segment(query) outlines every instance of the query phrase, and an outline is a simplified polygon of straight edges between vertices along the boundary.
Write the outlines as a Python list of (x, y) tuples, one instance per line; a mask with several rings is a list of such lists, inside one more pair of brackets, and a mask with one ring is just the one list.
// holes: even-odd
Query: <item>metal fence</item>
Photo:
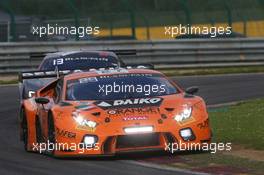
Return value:
[(0, 74), (9, 74), (29, 70), (36, 69), (45, 54), (60, 51), (87, 50), (108, 50), (116, 52), (124, 61), (126, 63), (150, 63), (154, 64), (156, 69), (192, 68), (205, 67), (221, 67), (244, 66), (264, 65), (264, 39), (210, 39), (190, 40), (174, 40), (152, 41), (97, 41), (86, 43), (88, 42), (57, 42), (23, 43), (4, 43), (0, 44)]

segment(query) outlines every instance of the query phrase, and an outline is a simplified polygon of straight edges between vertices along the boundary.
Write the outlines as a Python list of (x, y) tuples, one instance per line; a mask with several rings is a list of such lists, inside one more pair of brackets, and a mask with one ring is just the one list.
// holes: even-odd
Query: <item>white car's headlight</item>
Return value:
[(192, 107), (187, 105), (184, 105), (182, 111), (175, 116), (174, 118), (177, 122), (181, 122), (185, 120), (190, 118), (192, 114)]
[(80, 115), (75, 116), (73, 117), (76, 122), (80, 125), (83, 126), (87, 126), (91, 128), (95, 128), (97, 125), (97, 123), (93, 121), (82, 118), (84, 117)]

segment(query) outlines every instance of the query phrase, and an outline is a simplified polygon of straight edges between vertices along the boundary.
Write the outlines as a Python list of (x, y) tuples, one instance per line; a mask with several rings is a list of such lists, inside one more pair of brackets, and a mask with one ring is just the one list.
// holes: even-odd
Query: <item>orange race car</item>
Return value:
[[(194, 87), (188, 88), (185, 92), (173, 82), (158, 71), (143, 69), (132, 69), (116, 68), (110, 69), (93, 70), (85, 72), (79, 72), (61, 76), (41, 89), (37, 91), (34, 97), (24, 100), (21, 107), (20, 123), (21, 133), (21, 138), (27, 151), (32, 151), (49, 154), (56, 156), (82, 156), (114, 155), (115, 153), (140, 151), (177, 149), (176, 145), (180, 143), (199, 145), (211, 142), (211, 131), (208, 120), (208, 114), (203, 99), (192, 94), (197, 92), (198, 88)], [(24, 74), (27, 76), (35, 76), (28, 74)], [(45, 72), (41, 75), (45, 77)], [(38, 71), (38, 79), (40, 75)]]

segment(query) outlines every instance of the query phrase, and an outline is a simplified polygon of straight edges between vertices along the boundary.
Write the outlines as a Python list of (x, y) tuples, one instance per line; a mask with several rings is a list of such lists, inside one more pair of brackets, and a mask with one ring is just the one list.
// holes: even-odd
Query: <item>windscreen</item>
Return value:
[(117, 74), (119, 75), (89, 77), (85, 78), (70, 80), (67, 83), (66, 100), (109, 100), (122, 99), (135, 98), (150, 97), (167, 95), (174, 94), (178, 92), (176, 87), (172, 84), (166, 78), (161, 75), (157, 74)]
[(118, 59), (115, 57), (107, 54), (103, 55), (98, 53), (76, 53), (74, 54), (73, 54), (52, 58), (45, 59), (42, 63), (39, 69), (42, 71), (46, 71), (55, 70), (57, 65), (59, 70), (82, 70), (104, 68), (113, 67), (117, 67), (118, 65)]

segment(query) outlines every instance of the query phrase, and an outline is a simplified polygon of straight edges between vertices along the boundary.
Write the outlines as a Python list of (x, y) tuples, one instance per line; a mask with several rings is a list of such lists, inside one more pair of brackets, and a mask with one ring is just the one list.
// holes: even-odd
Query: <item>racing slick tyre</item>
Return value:
[(51, 156), (54, 156), (55, 148), (55, 130), (53, 116), (51, 112), (49, 112), (48, 115), (48, 138), (51, 148), (50, 146), (49, 152)]
[(24, 108), (22, 108), (20, 112), (21, 120), (22, 138), (21, 136), (23, 142), (25, 151), (29, 151), (28, 148), (28, 126), (26, 117)]

